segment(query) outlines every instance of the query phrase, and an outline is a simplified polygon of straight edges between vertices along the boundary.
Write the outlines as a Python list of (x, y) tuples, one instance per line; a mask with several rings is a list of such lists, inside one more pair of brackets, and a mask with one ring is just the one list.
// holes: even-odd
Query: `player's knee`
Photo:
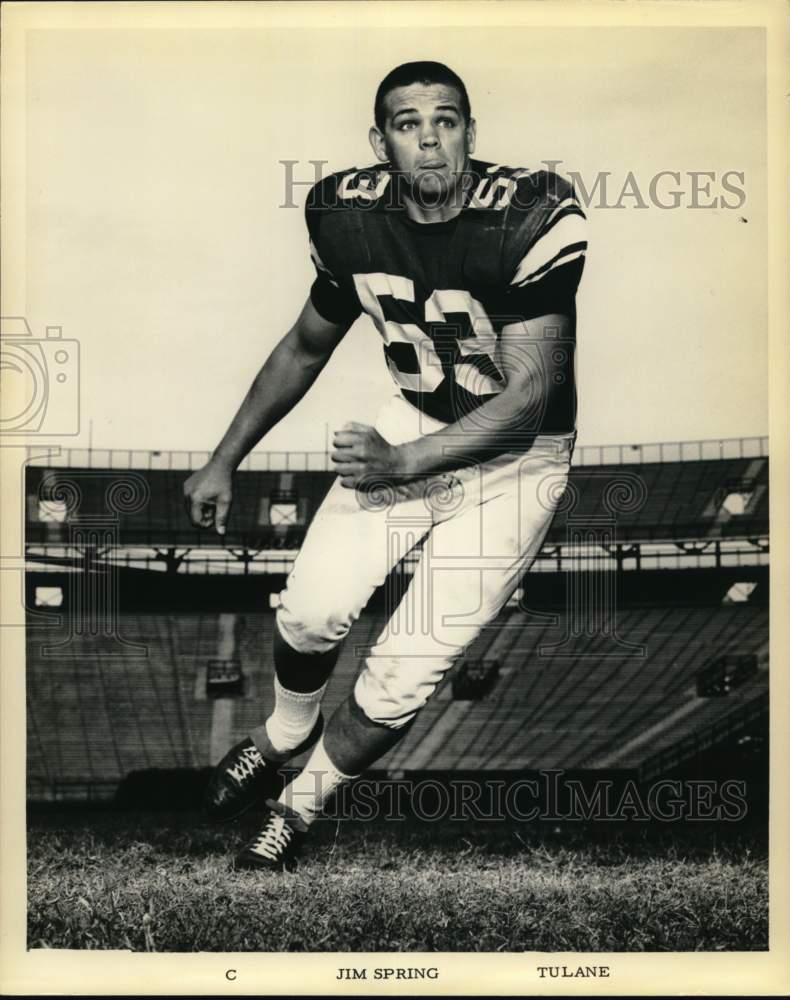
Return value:
[(284, 639), (297, 651), (303, 653), (323, 653), (338, 645), (347, 635), (352, 623), (352, 616), (345, 610), (323, 599), (312, 602), (286, 599), (278, 610), (276, 617), (278, 626)]
[(397, 677), (397, 670), (373, 673), (367, 666), (360, 674), (354, 688), (354, 697), (361, 710), (371, 721), (395, 729), (400, 729), (408, 725), (427, 701), (435, 686), (423, 684), (404, 685), (404, 676)]

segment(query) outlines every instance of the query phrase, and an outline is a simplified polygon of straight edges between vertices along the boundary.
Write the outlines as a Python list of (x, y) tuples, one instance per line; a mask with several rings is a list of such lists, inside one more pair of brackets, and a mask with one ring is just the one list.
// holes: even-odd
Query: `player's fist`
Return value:
[(342, 485), (348, 488), (356, 488), (367, 478), (374, 477), (378, 480), (390, 477), (399, 478), (403, 471), (399, 449), (388, 442), (371, 426), (350, 421), (334, 434), (331, 458)]
[(232, 470), (213, 458), (202, 468), (191, 475), (184, 483), (183, 494), (187, 513), (193, 525), (203, 528), (215, 527), (218, 534), (225, 535), (228, 516), (232, 499)]

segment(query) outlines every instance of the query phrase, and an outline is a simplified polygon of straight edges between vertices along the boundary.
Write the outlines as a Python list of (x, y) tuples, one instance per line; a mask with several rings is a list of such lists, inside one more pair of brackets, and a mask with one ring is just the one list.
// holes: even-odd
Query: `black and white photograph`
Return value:
[(786, 906), (787, 689), (780, 571), (786, 493), (787, 9), (783, 4), (609, 4), (470, 3), (7, 3), (3, 6), (3, 254), (0, 445), (2, 461), (3, 993), (174, 992), (263, 995), (784, 993), (790, 985)]

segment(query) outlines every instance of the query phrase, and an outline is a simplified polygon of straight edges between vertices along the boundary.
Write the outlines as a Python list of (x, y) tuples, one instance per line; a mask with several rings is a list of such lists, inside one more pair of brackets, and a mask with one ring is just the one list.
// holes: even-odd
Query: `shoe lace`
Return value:
[(251, 850), (258, 854), (271, 860), (278, 861), (292, 839), (293, 831), (284, 818), (278, 815), (273, 815), (269, 820), (266, 825), (251, 846)]
[(236, 781), (240, 783), (247, 777), (251, 776), (259, 768), (265, 765), (262, 756), (257, 748), (253, 746), (244, 749), (237, 764), (230, 768), (228, 772)]

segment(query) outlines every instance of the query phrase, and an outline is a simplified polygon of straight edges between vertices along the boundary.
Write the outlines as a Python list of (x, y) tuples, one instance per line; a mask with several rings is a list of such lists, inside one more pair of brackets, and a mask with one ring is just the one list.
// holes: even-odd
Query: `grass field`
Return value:
[(624, 951), (759, 950), (767, 948), (767, 849), (764, 836), (737, 829), (616, 828), (611, 824), (538, 828), (525, 823), (319, 821), (313, 829), (310, 850), (295, 875), (233, 872), (231, 854), (254, 829), (250, 822), (230, 829), (209, 827), (196, 812), (32, 808), (29, 814), (28, 863), (28, 943), (31, 948), (130, 949), (136, 951)]

